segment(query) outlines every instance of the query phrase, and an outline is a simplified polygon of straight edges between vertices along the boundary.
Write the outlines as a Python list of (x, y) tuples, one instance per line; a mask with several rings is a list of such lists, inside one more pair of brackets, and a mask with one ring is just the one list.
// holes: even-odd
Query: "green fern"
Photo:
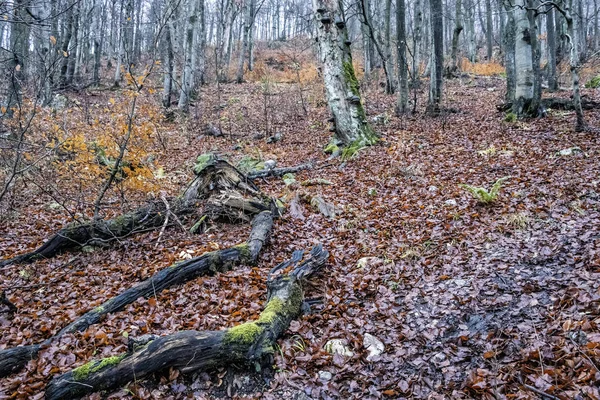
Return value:
[(466, 184), (460, 184), (459, 186), (469, 192), (477, 201), (481, 203), (488, 204), (494, 202), (497, 198), (501, 189), (503, 183), (511, 177), (507, 176), (499, 179), (494, 183), (489, 191), (486, 188), (473, 186)]

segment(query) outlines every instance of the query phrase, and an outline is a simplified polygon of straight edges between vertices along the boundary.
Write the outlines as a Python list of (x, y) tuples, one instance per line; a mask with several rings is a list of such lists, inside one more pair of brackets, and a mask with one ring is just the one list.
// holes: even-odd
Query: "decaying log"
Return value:
[(234, 363), (250, 365), (263, 363), (274, 351), (275, 342), (284, 332), (292, 320), (300, 314), (303, 298), (302, 279), (311, 275), (325, 263), (329, 254), (319, 245), (313, 249), (308, 259), (298, 264), (300, 257), (294, 257), (294, 261), (285, 263), (290, 272), (268, 280), (267, 285), (268, 293), (266, 306), (257, 320), (249, 322), (221, 331), (182, 331), (171, 335), (160, 337), (128, 353), (90, 362), (74, 370), (53, 379), (46, 388), (46, 399), (77, 398), (93, 392), (117, 388), (133, 380), (138, 380), (154, 372), (174, 367), (185, 373), (200, 370), (207, 370)]
[(273, 222), (273, 214), (269, 211), (264, 211), (255, 216), (252, 222), (252, 228), (249, 238), (246, 243), (221, 250), (210, 252), (194, 258), (174, 264), (157, 272), (151, 277), (136, 285), (81, 316), (54, 335), (40, 344), (26, 345), (0, 351), (0, 377), (6, 376), (23, 368), (29, 360), (36, 358), (39, 350), (66, 334), (86, 330), (89, 326), (100, 322), (106, 315), (120, 310), (140, 297), (150, 297), (169, 287), (187, 282), (198, 277), (212, 273), (225, 271), (238, 264), (254, 264), (264, 243), (270, 238)]
[(107, 243), (139, 232), (157, 229), (162, 226), (169, 212), (179, 217), (187, 213), (198, 211), (199, 204), (206, 202), (208, 218), (250, 222), (253, 216), (264, 210), (274, 209), (274, 203), (258, 189), (247, 177), (226, 161), (212, 154), (199, 155), (194, 171), (195, 176), (181, 196), (170, 200), (170, 208), (161, 200), (154, 201), (136, 210), (113, 219), (73, 224), (62, 229), (40, 247), (32, 252), (0, 262), (0, 267), (12, 264), (30, 262), (42, 258), (50, 258), (63, 251), (84, 246), (90, 244)]
[(300, 171), (310, 169), (314, 167), (311, 163), (307, 163), (292, 167), (275, 168), (255, 171), (250, 172), (246, 175), (249, 179), (253, 179), (262, 178), (270, 176), (280, 177), (288, 173), (295, 173)]
[[(545, 109), (568, 110), (574, 110), (573, 101), (572, 99), (558, 98), (544, 98), (541, 100), (541, 104)], [(600, 109), (600, 103), (586, 98), (582, 98), (582, 108), (585, 110)], [(495, 107), (500, 111), (508, 111), (512, 109), (512, 103), (508, 102), (506, 103), (499, 104)]]

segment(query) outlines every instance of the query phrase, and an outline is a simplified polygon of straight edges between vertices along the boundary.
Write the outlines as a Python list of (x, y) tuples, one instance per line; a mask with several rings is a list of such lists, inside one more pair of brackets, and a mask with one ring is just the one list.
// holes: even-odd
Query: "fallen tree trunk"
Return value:
[(243, 244), (222, 250), (210, 252), (188, 260), (174, 264), (157, 272), (151, 277), (136, 285), (81, 316), (61, 330), (55, 335), (38, 344), (17, 347), (0, 351), (0, 377), (6, 376), (23, 368), (29, 360), (36, 358), (39, 350), (66, 334), (86, 330), (89, 326), (100, 322), (106, 315), (120, 310), (140, 297), (151, 297), (169, 287), (180, 284), (207, 274), (226, 271), (239, 264), (255, 264), (263, 244), (269, 239), (273, 223), (272, 213), (266, 210), (257, 215), (253, 220), (251, 233), (247, 242)]
[(17, 347), (0, 351), (0, 377), (6, 376), (23, 368), (29, 360), (37, 358), (38, 351), (65, 334), (86, 330), (89, 326), (100, 322), (106, 315), (120, 310), (140, 297), (151, 297), (169, 287), (180, 284), (207, 274), (226, 271), (239, 264), (255, 264), (263, 244), (269, 239), (273, 223), (272, 213), (266, 210), (257, 215), (253, 220), (251, 233), (246, 243), (222, 250), (210, 252), (188, 260), (174, 264), (157, 272), (151, 277), (136, 285), (81, 316), (61, 330), (55, 335), (38, 344)]
[(63, 251), (94, 244), (107, 243), (140, 232), (156, 229), (163, 225), (169, 212), (178, 216), (197, 211), (200, 202), (206, 202), (206, 214), (209, 218), (249, 222), (253, 216), (264, 210), (273, 209), (274, 205), (250, 180), (229, 163), (212, 154), (205, 154), (198, 157), (194, 171), (196, 175), (181, 196), (171, 200), (172, 205), (160, 200), (151, 202), (136, 210), (113, 219), (73, 224), (62, 229), (39, 248), (31, 252), (0, 262), (0, 267), (18, 263), (31, 262), (41, 258), (50, 258)]
[(253, 171), (248, 173), (247, 176), (249, 179), (253, 179), (262, 178), (270, 176), (280, 177), (288, 173), (295, 173), (300, 171), (310, 169), (314, 166), (310, 163), (305, 164), (301, 164), (297, 166), (291, 167), (287, 167), (277, 168), (262, 170)]
[(264, 362), (265, 357), (273, 354), (275, 342), (287, 328), (292, 320), (300, 314), (303, 300), (302, 279), (311, 275), (325, 263), (329, 254), (319, 245), (312, 250), (311, 257), (299, 264), (297, 258), (292, 262), (283, 263), (290, 272), (268, 280), (267, 285), (268, 293), (266, 306), (257, 320), (221, 331), (183, 331), (155, 339), (131, 352), (91, 362), (53, 379), (46, 388), (46, 399), (78, 398), (93, 392), (117, 388), (133, 380), (138, 380), (154, 372), (170, 368), (179, 368), (183, 373), (209, 369), (234, 363), (250, 365)]
[[(208, 161), (196, 170), (197, 176), (178, 200), (178, 204), (191, 208), (198, 199), (207, 199), (205, 210), (210, 219), (224, 218), (233, 221), (238, 220), (247, 221), (253, 215), (252, 229), (249, 240), (245, 244), (218, 251), (207, 253), (199, 257), (175, 264), (158, 272), (153, 276), (83, 315), (52, 337), (39, 344), (28, 345), (0, 351), (0, 377), (8, 375), (24, 367), (29, 360), (36, 358), (40, 349), (65, 334), (83, 330), (98, 322), (107, 314), (118, 311), (140, 297), (149, 297), (168, 287), (182, 283), (208, 273), (220, 271), (241, 263), (255, 263), (262, 245), (269, 239), (273, 223), (272, 200), (261, 193), (258, 188), (236, 169), (225, 161), (211, 155)], [(64, 249), (69, 242), (63, 237), (65, 241), (61, 242)], [(156, 214), (154, 218), (167, 218)]]
[[(545, 98), (541, 100), (541, 105), (546, 109), (569, 110), (575, 110), (572, 99), (558, 98)], [(600, 102), (598, 102), (584, 98), (583, 98), (581, 103), (582, 109), (589, 110), (596, 109), (600, 109)], [(512, 103), (509, 102), (507, 103), (498, 104), (496, 107), (499, 111), (508, 111), (512, 109)]]

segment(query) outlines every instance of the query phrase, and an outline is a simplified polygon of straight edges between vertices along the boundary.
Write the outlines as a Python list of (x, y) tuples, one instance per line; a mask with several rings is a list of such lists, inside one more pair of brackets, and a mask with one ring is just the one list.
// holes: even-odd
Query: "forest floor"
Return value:
[[(332, 185), (303, 186), (272, 178), (256, 181), (264, 192), (287, 199), (290, 210), (275, 222), (271, 243), (263, 250), (257, 267), (241, 267), (217, 276), (203, 278), (166, 290), (150, 300), (141, 299), (84, 332), (66, 336), (46, 349), (21, 372), (0, 380), (0, 398), (41, 398), (49, 378), (91, 360), (125, 351), (128, 337), (149, 333), (164, 335), (183, 329), (217, 330), (257, 317), (266, 296), (265, 282), (268, 271), (295, 251), (321, 243), (332, 255), (329, 265), (306, 285), (307, 297), (320, 299), (309, 313), (291, 324), (275, 355), (272, 370), (263, 378), (225, 370), (184, 376), (172, 370), (132, 384), (108, 396), (112, 398), (206, 398), (230, 396), (256, 398), (444, 398), (535, 399), (547, 394), (547, 399), (600, 399), (600, 133), (574, 133), (574, 113), (551, 109), (544, 119), (510, 122), (494, 106), (502, 100), (506, 81), (499, 78), (470, 76), (446, 84), (445, 105), (459, 112), (433, 117), (422, 115), (426, 86), (420, 90), (418, 113), (401, 118), (394, 117), (395, 97), (384, 95), (376, 85), (364, 92), (368, 115), (382, 140), (345, 164), (322, 153), (329, 138), (327, 113), (319, 85), (304, 92), (307, 114), (302, 110), (296, 85), (275, 84), (269, 97), (259, 82), (206, 87), (189, 122), (161, 122), (153, 149), (164, 170), (160, 188), (174, 196), (190, 178), (195, 156), (213, 150), (236, 162), (246, 155), (277, 160), (279, 166), (291, 166), (311, 160), (319, 167), (295, 175), (298, 182), (321, 177)], [(240, 243), (246, 239), (250, 226), (217, 224), (204, 234), (192, 235), (177, 227), (169, 227), (157, 243), (158, 231), (139, 234), (100, 250), (68, 253), (27, 265), (5, 267), (0, 274), (0, 286), (19, 310), (12, 316), (0, 308), (0, 349), (38, 342), (52, 335), (74, 318), (183, 256)], [(30, 184), (13, 203), (14, 212), (0, 227), (0, 260), (36, 247), (69, 220)], [(481, 205), (458, 184), (489, 187), (501, 177), (507, 177), (496, 202)], [(327, 217), (301, 199), (317, 195), (335, 206), (336, 216)], [(119, 92), (101, 91), (86, 95), (72, 95), (92, 106), (119, 96)], [(382, 355), (368, 358), (363, 339), (368, 332), (386, 345)], [(353, 355), (330, 355), (323, 347), (332, 339), (343, 339)], [(208, 137), (200, 134), (203, 122), (220, 123), (224, 137)], [(269, 122), (269, 133), (282, 132), (282, 140), (272, 144), (264, 141), (265, 117)], [(585, 111), (590, 126), (600, 127), (600, 111)], [(598, 90), (583, 93), (599, 101)], [(117, 205), (121, 200), (116, 192), (111, 195)], [(93, 200), (97, 187), (87, 193)]]

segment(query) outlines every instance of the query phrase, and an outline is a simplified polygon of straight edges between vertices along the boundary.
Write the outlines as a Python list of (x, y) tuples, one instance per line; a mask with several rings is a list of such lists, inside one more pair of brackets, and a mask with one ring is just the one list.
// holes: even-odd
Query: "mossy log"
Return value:
[(53, 379), (46, 388), (46, 399), (78, 398), (90, 393), (118, 388), (131, 381), (141, 379), (154, 372), (174, 367), (185, 373), (200, 370), (208, 370), (218, 367), (232, 364), (259, 365), (267, 361), (274, 352), (275, 342), (289, 326), (290, 322), (300, 314), (303, 298), (302, 279), (311, 275), (325, 263), (329, 254), (319, 245), (313, 249), (309, 258), (299, 264), (301, 256), (290, 262), (284, 264), (289, 272), (268, 280), (267, 285), (268, 293), (266, 306), (257, 320), (245, 323), (232, 328), (220, 331), (183, 331), (170, 335), (157, 338), (127, 353), (101, 360), (93, 361)]
[(272, 213), (264, 210), (253, 219), (251, 233), (246, 243), (221, 250), (205, 253), (200, 256), (174, 264), (157, 272), (151, 277), (132, 287), (84, 314), (68, 325), (52, 337), (39, 344), (22, 346), (0, 351), (0, 377), (6, 376), (23, 368), (29, 360), (36, 358), (39, 350), (66, 334), (86, 330), (89, 326), (100, 322), (106, 315), (120, 310), (140, 297), (148, 298), (172, 286), (181, 284), (201, 276), (213, 273), (226, 271), (239, 264), (254, 264), (264, 243), (269, 239), (273, 223)]
[(233, 222), (243, 221), (248, 223), (258, 212), (275, 208), (273, 202), (254, 185), (251, 180), (226, 161), (212, 154), (206, 154), (199, 157), (194, 169), (195, 177), (180, 196), (169, 200), (170, 208), (161, 200), (151, 202), (136, 210), (112, 219), (73, 224), (62, 229), (37, 249), (31, 252), (0, 262), (0, 267), (12, 264), (29, 262), (44, 258), (50, 258), (63, 251), (90, 245), (105, 244), (136, 233), (156, 229), (163, 225), (169, 212), (179, 217), (187, 213), (197, 212), (202, 203), (206, 203), (208, 217), (212, 219), (221, 219)]

